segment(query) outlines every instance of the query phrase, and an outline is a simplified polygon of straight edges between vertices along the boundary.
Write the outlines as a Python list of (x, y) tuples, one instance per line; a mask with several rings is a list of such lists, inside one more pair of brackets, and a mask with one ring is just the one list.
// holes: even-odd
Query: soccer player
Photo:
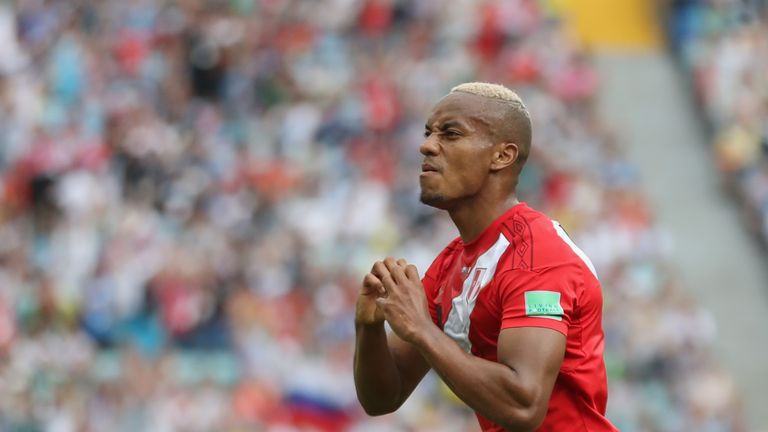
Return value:
[[(435, 105), (427, 122), (424, 141), (419, 150), (424, 156), (420, 178), (422, 203), (447, 211), (461, 234), (440, 253), (420, 281), (417, 269), (403, 260), (389, 258), (375, 263), (370, 273), (365, 276), (356, 307), (356, 345), (354, 375), (358, 398), (368, 415), (391, 413), (400, 407), (431, 367), (458, 397), (474, 410), (483, 431), (617, 431), (605, 417), (607, 386), (603, 356), (604, 338), (601, 321), (602, 293), (593, 265), (558, 223), (518, 201), (515, 191), (519, 175), (529, 153), (532, 132), (529, 113), (518, 95), (506, 87), (485, 83), (465, 83), (456, 87)], [(383, 322), (387, 321), (392, 330), (388, 337)]]

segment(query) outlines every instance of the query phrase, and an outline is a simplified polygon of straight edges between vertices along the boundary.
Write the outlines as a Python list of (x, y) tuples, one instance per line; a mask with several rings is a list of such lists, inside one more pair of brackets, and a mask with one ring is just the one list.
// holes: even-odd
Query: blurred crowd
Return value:
[[(501, 82), (519, 91), (534, 119), (534, 149), (518, 189), (521, 199), (559, 220), (594, 261), (605, 290), (606, 359), (610, 381), (609, 418), (624, 431), (742, 431), (739, 398), (729, 377), (714, 364), (708, 350), (716, 331), (712, 318), (684, 293), (677, 272), (666, 264), (672, 247), (640, 191), (636, 169), (592, 108), (600, 78), (561, 20), (557, 1), (511, 0), (413, 2), (398, 0), (184, 0), (84, 1), (27, 0), (0, 4), (0, 383), (0, 431), (477, 431), (475, 417), (431, 374), (398, 413), (369, 419), (357, 405), (351, 376), (354, 302), (361, 278), (374, 261), (388, 255), (405, 258), (423, 271), (456, 233), (447, 216), (418, 203), (419, 145), (430, 106), (454, 85), (469, 80)], [(757, 40), (754, 28), (722, 44)]]
[(672, 16), (673, 37), (684, 64), (690, 70), (697, 98), (701, 102), (704, 116), (711, 126), (714, 138), (713, 147), (716, 162), (722, 173), (725, 185), (744, 209), (744, 217), (750, 230), (768, 245), (768, 1), (707, 0), (678, 1)]

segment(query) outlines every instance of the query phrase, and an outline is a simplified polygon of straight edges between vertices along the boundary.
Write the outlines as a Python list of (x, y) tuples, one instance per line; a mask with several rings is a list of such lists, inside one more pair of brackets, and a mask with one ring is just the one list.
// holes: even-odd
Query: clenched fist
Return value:
[(435, 326), (430, 316), (426, 296), (416, 267), (407, 263), (404, 259), (395, 260), (388, 257), (384, 261), (375, 262), (371, 274), (381, 286), (380, 291), (381, 295), (375, 297), (378, 308), (394, 332), (405, 341), (414, 342), (424, 331)]
[(378, 278), (371, 273), (367, 273), (364, 277), (360, 291), (357, 299), (355, 321), (356, 325), (372, 325), (384, 322), (384, 314), (377, 304), (376, 299), (385, 295), (383, 284)]

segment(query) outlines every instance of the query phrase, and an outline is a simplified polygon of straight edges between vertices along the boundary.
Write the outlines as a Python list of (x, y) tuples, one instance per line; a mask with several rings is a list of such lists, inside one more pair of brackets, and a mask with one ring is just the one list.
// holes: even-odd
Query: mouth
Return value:
[(425, 175), (436, 174), (438, 173), (438, 169), (432, 165), (426, 162), (422, 164), (421, 169), (421, 175)]

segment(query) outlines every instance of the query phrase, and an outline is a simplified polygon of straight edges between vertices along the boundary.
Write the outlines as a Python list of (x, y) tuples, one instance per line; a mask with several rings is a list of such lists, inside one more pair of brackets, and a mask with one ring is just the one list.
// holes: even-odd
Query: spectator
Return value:
[(697, 97), (701, 103), (704, 115), (714, 131), (714, 156), (728, 191), (736, 196), (743, 207), (747, 225), (764, 243), (768, 241), (768, 193), (765, 186), (768, 181), (765, 166), (768, 161), (768, 84), (764, 72), (768, 67), (768, 22), (764, 2), (721, 2), (700, 0), (687, 2), (685, 9), (673, 15), (675, 26), (688, 28), (687, 35), (679, 44), (685, 66), (689, 69), (694, 80)]

